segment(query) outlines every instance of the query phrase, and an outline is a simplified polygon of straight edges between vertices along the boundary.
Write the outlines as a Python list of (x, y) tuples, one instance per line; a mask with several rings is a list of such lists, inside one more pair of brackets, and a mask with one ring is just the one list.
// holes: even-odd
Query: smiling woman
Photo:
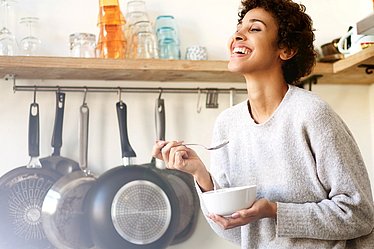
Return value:
[(153, 156), (164, 160), (168, 168), (181, 170), (193, 174), (201, 199), (205, 192), (215, 189), (252, 185), (257, 185), (257, 199), (250, 208), (238, 209), (230, 217), (209, 213), (203, 200), (201, 204), (202, 210), (213, 230), (220, 236), (239, 245), (244, 249), (251, 248), (265, 249), (308, 248), (331, 249), (372, 248), (374, 241), (374, 208), (369, 179), (363, 159), (354, 138), (346, 125), (330, 106), (316, 95), (295, 86), (302, 76), (309, 75), (315, 63), (314, 38), (311, 18), (305, 14), (305, 7), (290, 0), (243, 0), (236, 31), (229, 42), (230, 53), (229, 70), (242, 74), (246, 79), (248, 99), (222, 112), (216, 120), (213, 132), (213, 145), (225, 139), (231, 142), (219, 150), (212, 152), (209, 172), (195, 151), (178, 141), (158, 141), (153, 148)]

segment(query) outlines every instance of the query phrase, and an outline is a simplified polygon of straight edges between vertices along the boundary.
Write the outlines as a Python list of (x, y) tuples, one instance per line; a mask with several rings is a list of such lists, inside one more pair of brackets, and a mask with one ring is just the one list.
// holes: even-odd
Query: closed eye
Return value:
[(251, 28), (250, 31), (253, 32), (258, 32), (262, 30), (258, 28), (257, 28)]

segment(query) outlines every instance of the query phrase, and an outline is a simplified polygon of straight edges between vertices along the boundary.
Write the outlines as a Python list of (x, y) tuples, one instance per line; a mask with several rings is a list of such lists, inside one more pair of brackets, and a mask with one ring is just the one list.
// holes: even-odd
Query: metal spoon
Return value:
[(223, 147), (229, 143), (229, 142), (230, 141), (226, 140), (221, 143), (215, 146), (209, 147), (206, 146), (201, 144), (192, 143), (188, 143), (182, 144), (185, 146), (200, 146), (207, 150), (214, 150), (219, 149)]

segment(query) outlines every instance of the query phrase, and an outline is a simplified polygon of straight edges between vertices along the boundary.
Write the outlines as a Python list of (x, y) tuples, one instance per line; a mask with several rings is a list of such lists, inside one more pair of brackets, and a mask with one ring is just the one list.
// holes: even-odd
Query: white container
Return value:
[(251, 207), (254, 202), (256, 198), (256, 185), (249, 185), (251, 186), (234, 187), (230, 188), (226, 188), (205, 192), (202, 194), (202, 198), (205, 205), (209, 213), (213, 214), (217, 214), (223, 216), (228, 216), (239, 210), (244, 209)]

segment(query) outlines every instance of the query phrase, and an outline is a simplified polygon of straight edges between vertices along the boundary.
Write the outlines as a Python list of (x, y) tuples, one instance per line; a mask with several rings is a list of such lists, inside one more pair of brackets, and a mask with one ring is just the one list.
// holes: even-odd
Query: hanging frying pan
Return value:
[(176, 193), (178, 198), (180, 210), (180, 217), (178, 227), (176, 231), (175, 236), (171, 244), (172, 245), (184, 242), (190, 238), (195, 230), (197, 223), (200, 210), (200, 204), (198, 195), (194, 186), (194, 182), (193, 178), (190, 174), (177, 170), (161, 170), (161, 174), (164, 174)]
[(56, 111), (54, 125), (53, 133), (51, 142), (52, 148), (52, 155), (44, 158), (41, 158), (40, 161), (44, 168), (54, 170), (62, 176), (67, 174), (73, 171), (79, 170), (79, 164), (75, 161), (71, 159), (64, 157), (60, 156), (60, 153), (62, 145), (62, 139), (63, 123), (65, 104), (65, 93), (57, 91), (56, 94)]
[[(177, 195), (180, 209), (180, 217), (173, 241), (172, 240), (171, 245), (177, 244), (185, 241), (190, 238), (196, 227), (200, 204), (198, 196), (194, 186), (194, 182), (193, 178), (190, 174), (177, 170), (165, 170), (165, 166), (163, 161), (158, 159), (152, 158), (152, 165), (158, 169), (153, 169), (160, 174), (164, 175), (172, 186)], [(161, 98), (162, 90), (156, 100), (155, 109), (156, 136), (158, 140), (165, 140), (166, 129), (165, 124), (165, 101)]]
[(41, 212), (42, 205), (44, 198), (48, 191), (60, 176), (57, 172), (42, 167), (39, 160), (39, 106), (35, 100), (35, 91), (34, 94), (34, 102), (30, 105), (29, 118), (29, 128), (28, 137), (30, 161), (26, 166), (16, 168), (7, 173), (0, 178), (0, 214), (1, 218), (0, 227), (0, 248), (5, 249), (45, 249), (53, 247), (46, 237), (42, 227)]
[[(176, 194), (171, 186), (164, 177), (148, 167), (143, 165), (131, 165), (125, 166), (121, 165), (106, 172), (100, 176), (95, 184), (91, 189), (86, 203), (87, 213), (89, 216), (89, 226), (91, 230), (91, 236), (96, 247), (102, 249), (116, 249), (120, 248), (133, 249), (160, 249), (165, 248), (169, 245), (173, 238), (179, 221), (179, 207)], [(121, 101), (116, 104), (119, 122), (122, 154), (123, 158), (135, 157), (135, 153), (129, 143), (127, 132), (127, 109), (125, 104)]]
[(88, 129), (89, 110), (87, 104), (84, 102), (80, 109), (80, 171), (74, 171), (60, 178), (52, 187), (48, 192), (44, 200), (42, 208), (43, 227), (47, 237), (53, 245), (60, 249), (85, 249), (92, 248), (93, 244), (88, 230), (86, 217), (84, 211), (84, 200), (89, 190), (95, 182), (96, 178), (90, 173), (87, 167)]

